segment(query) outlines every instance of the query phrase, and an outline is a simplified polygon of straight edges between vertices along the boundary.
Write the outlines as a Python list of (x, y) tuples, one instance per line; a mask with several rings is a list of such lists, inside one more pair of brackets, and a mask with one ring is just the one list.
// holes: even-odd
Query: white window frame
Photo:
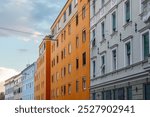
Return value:
[(132, 43), (132, 39), (128, 39), (130, 40), (125, 41), (124, 46), (124, 67), (128, 66), (127, 63), (126, 49), (126, 44), (129, 43), (130, 43), (130, 49), (131, 53), (130, 60), (130, 64), (131, 66), (133, 62), (132, 58), (133, 60), (133, 54), (132, 49), (133, 51), (132, 46), (133, 48)]
[[(111, 71), (116, 71), (118, 68), (118, 47), (116, 47), (112, 49), (111, 52)], [(113, 65), (114, 64), (113, 61), (113, 54), (112, 53), (115, 49), (116, 51), (116, 70), (114, 70)]]
[(144, 52), (143, 39), (143, 35), (148, 32), (149, 34), (149, 53), (150, 51), (150, 30), (148, 29), (146, 30), (141, 33), (140, 40), (140, 44), (141, 48), (140, 46), (141, 53), (140, 51), (141, 55), (141, 61), (145, 60), (144, 59)]
[[(123, 5), (123, 24), (124, 26), (127, 22), (126, 23), (126, 19), (125, 10), (126, 12), (125, 7), (125, 3), (128, 1), (126, 0), (124, 0)], [(132, 21), (132, 0), (129, 0), (130, 2), (130, 21), (128, 22)]]

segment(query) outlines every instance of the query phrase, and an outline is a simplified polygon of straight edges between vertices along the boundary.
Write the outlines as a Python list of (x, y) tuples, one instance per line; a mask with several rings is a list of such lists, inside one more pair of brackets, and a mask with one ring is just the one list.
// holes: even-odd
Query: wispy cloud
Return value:
[[(0, 36), (11, 36), (13, 35), (21, 37), (27, 37), (29, 40), (37, 38), (43, 38), (43, 37), (39, 36), (41, 37), (37, 36), (42, 34), (45, 35), (49, 33), (50, 32), (49, 29), (52, 23), (55, 19), (59, 12), (61, 7), (65, 4), (66, 0), (55, 0), (55, 3), (54, 0), (0, 0), (0, 8), (1, 6), (0, 13), (0, 17), (1, 15), (0, 22), (0, 27), (9, 28), (11, 28), (15, 30), (20, 30), (25, 32), (29, 32), (33, 33), (33, 36), (26, 34), (25, 34), (18, 32), (8, 30), (4, 30), (0, 29)], [(21, 39), (24, 41), (29, 42), (25, 39)], [(38, 39), (35, 41), (37, 42)], [(34, 35), (35, 33), (36, 37)], [(54, 20), (51, 20), (52, 19)]]
[(9, 68), (0, 67), (0, 82), (4, 81), (13, 76), (18, 74), (19, 72), (17, 70)]
[(28, 49), (18, 49), (18, 51), (22, 53), (27, 52), (28, 52)]
[(8, 68), (0, 67), (0, 92), (4, 91), (4, 83), (6, 79), (7, 81), (7, 79), (12, 77), (13, 76), (18, 74), (19, 72), (16, 70)]

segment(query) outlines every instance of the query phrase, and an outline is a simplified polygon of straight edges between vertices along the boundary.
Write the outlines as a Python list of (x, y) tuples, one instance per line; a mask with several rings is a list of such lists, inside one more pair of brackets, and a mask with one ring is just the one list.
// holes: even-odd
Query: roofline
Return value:
[(52, 28), (56, 22), (58, 18), (63, 11), (65, 7), (70, 0), (67, 0), (65, 4), (59, 14), (56, 18), (50, 29), (52, 29)]
[(21, 74), (29, 68), (33, 66), (33, 65), (37, 63), (35, 62), (33, 62), (33, 63), (24, 69), (21, 73)]
[(10, 83), (6, 83), (7, 81), (12, 80), (13, 80), (20, 75), (22, 74), (20, 73), (16, 75), (15, 75), (10, 78), (6, 80), (5, 80), (5, 84), (4, 85), (8, 84)]

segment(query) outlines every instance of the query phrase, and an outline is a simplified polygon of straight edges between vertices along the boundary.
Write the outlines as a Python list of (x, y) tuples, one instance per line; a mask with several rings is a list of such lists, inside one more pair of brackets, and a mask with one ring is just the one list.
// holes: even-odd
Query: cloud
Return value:
[(19, 72), (13, 69), (8, 68), (0, 67), (0, 92), (3, 92), (4, 90), (4, 86), (5, 80), (6, 80), (10, 78), (15, 75), (19, 74)]
[[(66, 0), (55, 0), (55, 3), (54, 0), (0, 0), (0, 17), (1, 15), (0, 22), (0, 27), (10, 28), (16, 30), (20, 30), (26, 32), (30, 32), (34, 34), (40, 34), (47, 35), (50, 31), (50, 27), (53, 22), (57, 16), (59, 12), (63, 6), (65, 4)], [(13, 35), (20, 37), (28, 37), (29, 40), (34, 39), (35, 39), (35, 37), (30, 35), (31, 34), (25, 34), (18, 32), (8, 30), (4, 30), (0, 29), (0, 36), (15, 36)], [(36, 39), (37, 38), (43, 38), (44, 36), (42, 37), (37, 35)], [(22, 40), (28, 42), (30, 42), (23, 39)], [(51, 20), (52, 19), (54, 20)]]
[(19, 72), (16, 70), (8, 68), (0, 67), (0, 82), (2, 82), (8, 79), (13, 76), (18, 74)]
[(22, 53), (27, 52), (28, 52), (28, 49), (18, 49), (18, 51)]

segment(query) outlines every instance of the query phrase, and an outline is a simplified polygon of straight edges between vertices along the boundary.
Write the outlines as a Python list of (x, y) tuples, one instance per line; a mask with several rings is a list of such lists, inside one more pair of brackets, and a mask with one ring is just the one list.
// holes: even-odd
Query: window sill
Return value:
[(128, 21), (130, 22), (126, 22), (123, 26), (125, 30), (129, 25), (132, 25), (132, 21)]
[(100, 43), (102, 45), (105, 41), (106, 43), (106, 39), (104, 37)]
[(118, 31), (113, 31), (111, 35), (110, 34), (111, 38), (116, 35), (117, 35)]

